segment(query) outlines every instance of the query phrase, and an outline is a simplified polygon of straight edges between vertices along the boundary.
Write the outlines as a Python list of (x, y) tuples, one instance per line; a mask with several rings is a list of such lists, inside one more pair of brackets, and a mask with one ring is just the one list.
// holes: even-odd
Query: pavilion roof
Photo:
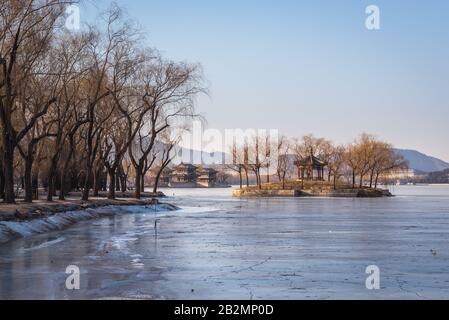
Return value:
[(319, 167), (323, 167), (328, 165), (326, 162), (313, 155), (310, 155), (300, 160), (295, 162), (295, 165), (304, 166), (304, 167), (308, 166)]

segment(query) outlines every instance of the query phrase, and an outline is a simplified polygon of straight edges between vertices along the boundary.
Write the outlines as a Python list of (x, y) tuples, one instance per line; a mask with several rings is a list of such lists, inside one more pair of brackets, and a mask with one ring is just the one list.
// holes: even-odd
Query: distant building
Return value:
[(416, 177), (417, 175), (415, 170), (413, 169), (400, 169), (389, 172), (385, 175), (385, 178), (396, 179), (412, 179)]
[(201, 167), (197, 167), (197, 184), (202, 187), (215, 187), (217, 183), (217, 176), (218, 172), (214, 169)]
[(182, 163), (174, 168), (170, 175), (169, 182), (169, 187), (196, 187), (197, 177), (197, 169), (194, 165)]
[(179, 188), (209, 188), (218, 186), (217, 179), (217, 171), (213, 169), (209, 168), (205, 168), (201, 166), (196, 166), (189, 164), (182, 163), (174, 168), (169, 172), (168, 171), (163, 180), (168, 181), (168, 187)]

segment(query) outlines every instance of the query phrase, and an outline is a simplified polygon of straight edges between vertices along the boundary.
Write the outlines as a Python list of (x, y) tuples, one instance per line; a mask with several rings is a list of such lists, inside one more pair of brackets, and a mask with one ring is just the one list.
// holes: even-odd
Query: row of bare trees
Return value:
[(187, 121), (196, 116), (194, 109), (195, 96), (203, 92), (201, 70), (197, 64), (179, 63), (165, 59), (157, 50), (142, 46), (145, 40), (133, 22), (125, 19), (120, 8), (114, 5), (99, 17), (97, 25), (88, 25), (75, 33), (64, 30), (65, 7), (75, 1), (53, 0), (3, 0), (0, 11), (0, 196), (7, 203), (14, 203), (18, 189), (23, 187), (25, 201), (30, 202), (38, 197), (38, 186), (45, 185), (47, 192), (47, 200), (52, 201), (59, 189), (59, 199), (63, 200), (68, 191), (79, 189), (83, 200), (88, 200), (91, 195), (97, 196), (102, 189), (109, 190), (108, 197), (114, 199), (116, 190), (126, 190), (128, 178), (131, 174), (135, 177), (135, 196), (140, 199), (145, 174), (159, 165), (161, 171), (171, 162), (173, 148)]
[(262, 189), (263, 180), (261, 176), (261, 170), (265, 171), (267, 184), (273, 171), (278, 181), (282, 182), (284, 189), (287, 180), (303, 180), (299, 164), (305, 159), (312, 156), (325, 163), (325, 172), (327, 176), (323, 177), (336, 188), (339, 183), (348, 183), (354, 187), (364, 187), (377, 188), (380, 179), (398, 171), (408, 169), (408, 164), (406, 160), (395, 153), (392, 145), (378, 139), (373, 135), (363, 134), (355, 141), (347, 145), (336, 145), (331, 141), (324, 138), (319, 138), (309, 135), (299, 138), (290, 139), (284, 136), (276, 139), (276, 146), (271, 145), (275, 142), (265, 137), (253, 137), (250, 142), (239, 144), (234, 144), (231, 151), (233, 165), (227, 166), (239, 175), (241, 189), (246, 179), (246, 185), (250, 186), (250, 176), (255, 177), (257, 186)]

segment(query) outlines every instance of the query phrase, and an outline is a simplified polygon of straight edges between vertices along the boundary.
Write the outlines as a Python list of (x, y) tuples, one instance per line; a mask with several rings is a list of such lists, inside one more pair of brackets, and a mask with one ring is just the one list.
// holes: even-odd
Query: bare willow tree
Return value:
[(26, 123), (18, 125), (16, 120), (22, 108), (18, 107), (18, 99), (23, 93), (23, 84), (27, 82), (29, 78), (35, 76), (36, 68), (44, 58), (49, 49), (60, 19), (63, 15), (68, 1), (56, 0), (4, 0), (1, 5), (0, 16), (0, 111), (1, 131), (0, 135), (2, 147), (2, 164), (4, 172), (5, 188), (4, 202), (9, 203), (15, 203), (14, 184), (14, 154), (17, 146), (41, 117), (45, 115), (51, 104), (55, 101), (55, 97), (48, 97), (47, 101), (43, 101), (39, 108), (26, 116)]
[[(25, 84), (26, 88), (21, 96), (16, 99), (17, 106), (20, 106), (20, 112), (15, 113), (19, 116), (15, 122), (25, 126), (28, 122), (28, 115), (43, 112), (47, 113), (50, 106), (55, 104), (56, 99), (51, 98), (50, 103), (48, 102), (50, 98), (56, 96), (55, 88), (58, 88), (57, 80), (53, 76), (41, 75), (37, 76), (30, 76)], [(46, 114), (36, 119), (35, 123), (31, 127), (26, 133), (24, 137), (18, 141), (17, 148), (23, 159), (24, 165), (24, 180), (25, 202), (32, 202), (33, 198), (32, 181), (32, 174), (33, 166), (36, 154), (36, 148), (45, 138), (54, 137), (52, 130), (55, 120)], [(49, 104), (42, 109), (44, 103)]]
[(135, 198), (141, 198), (143, 173), (145, 168), (145, 164), (155, 145), (157, 139), (161, 134), (179, 121), (195, 118), (194, 102), (197, 95), (205, 91), (202, 85), (202, 78), (201, 71), (198, 65), (192, 65), (184, 63), (177, 63), (165, 60), (159, 56), (142, 68), (141, 73), (142, 85), (138, 87), (141, 91), (140, 95), (143, 103), (150, 111), (144, 115), (144, 124), (137, 136), (137, 141), (129, 147), (129, 155), (135, 171)]
[(357, 155), (357, 147), (356, 143), (351, 143), (346, 147), (345, 160), (349, 168), (351, 179), (352, 187), (355, 188), (356, 186), (356, 180), (359, 170), (359, 163)]
[(281, 181), (283, 189), (285, 189), (286, 183), (286, 178), (291, 170), (291, 162), (290, 158), (291, 146), (290, 141), (287, 137), (283, 136), (278, 140), (277, 150), (278, 156), (276, 169), (279, 181)]
[(344, 174), (344, 169), (346, 165), (346, 148), (343, 146), (337, 146), (333, 147), (329, 154), (328, 163), (329, 178), (333, 176), (333, 188), (337, 190), (337, 184), (339, 180)]
[(176, 147), (179, 143), (181, 139), (182, 131), (184, 130), (170, 130), (161, 135), (160, 143), (154, 159), (156, 164), (154, 180), (153, 187), (153, 193), (156, 194), (157, 193), (161, 177), (164, 172), (168, 167), (172, 163), (176, 156)]
[(379, 141), (374, 141), (372, 147), (373, 151), (373, 155), (370, 162), (369, 186), (372, 187), (377, 188), (379, 182), (379, 178), (384, 174), (388, 174), (392, 172), (396, 172), (402, 170), (407, 170), (409, 166), (408, 162), (401, 156), (396, 154), (393, 149), (392, 145), (385, 142)]
[(151, 108), (146, 104), (141, 102), (139, 98), (139, 84), (137, 76), (139, 69), (144, 66), (144, 62), (152, 59), (151, 51), (140, 52), (136, 47), (136, 42), (133, 42), (130, 34), (127, 41), (122, 43), (115, 48), (112, 69), (110, 97), (106, 98), (105, 102), (110, 103), (111, 107), (114, 111), (107, 123), (108, 129), (105, 133), (105, 148), (106, 152), (103, 157), (104, 163), (107, 169), (109, 178), (109, 192), (108, 196), (111, 200), (115, 198), (116, 183), (118, 171), (122, 164), (123, 159), (133, 142), (138, 132), (142, 129), (142, 125), (145, 117)]
[(237, 173), (239, 177), (239, 185), (241, 190), (243, 187), (243, 173), (245, 165), (244, 164), (244, 156), (243, 147), (238, 145), (236, 141), (234, 140), (232, 145), (230, 149), (230, 154), (232, 158), (229, 162), (231, 163), (227, 165), (226, 164), (226, 168), (233, 171)]
[[(39, 196), (38, 189), (40, 185), (47, 188), (47, 200), (52, 201), (59, 188), (59, 199), (64, 200), (67, 193), (73, 190), (81, 190), (83, 200), (89, 200), (91, 189), (95, 196), (101, 195), (99, 191), (109, 189), (109, 198), (115, 198), (115, 189), (126, 190), (132, 166), (136, 174), (136, 197), (140, 197), (146, 172), (151, 168), (158, 155), (155, 145), (172, 129), (195, 117), (194, 104), (197, 94), (204, 92), (200, 67), (193, 64), (172, 62), (164, 58), (155, 50), (142, 46), (143, 37), (132, 21), (126, 20), (121, 9), (114, 4), (91, 25), (76, 33), (70, 33), (63, 29), (65, 9), (77, 1), (49, 0), (3, 0), (0, 9), (0, 196), (7, 203), (15, 203), (15, 193), (22, 188), (25, 192), (25, 201), (30, 202)], [(170, 158), (167, 151), (161, 153), (161, 166), (168, 165)]]
[(272, 142), (269, 136), (265, 134), (257, 134), (253, 136), (249, 142), (248, 148), (249, 166), (253, 173), (256, 178), (256, 183), (260, 190), (262, 187), (262, 178), (261, 173), (262, 169), (270, 167), (271, 150), (271, 146)]
[[(49, 165), (47, 177), (48, 190), (47, 195), (47, 200), (52, 201), (55, 193), (57, 172), (63, 152), (67, 147), (67, 141), (72, 141), (80, 128), (82, 126), (87, 123), (86, 115), (83, 113), (82, 104), (86, 102), (81, 95), (82, 91), (80, 87), (82, 84), (84, 75), (89, 71), (84, 61), (87, 54), (87, 46), (90, 35), (88, 34), (73, 35), (63, 34), (54, 45), (49, 55), (48, 60), (55, 70), (52, 72), (60, 77), (57, 87), (57, 98), (55, 102), (48, 111), (48, 115), (52, 120), (51, 140), (47, 142), (52, 146), (49, 149)], [(60, 193), (59, 199), (64, 200), (64, 179), (61, 180)], [(65, 174), (60, 169), (61, 175), (64, 178)], [(65, 164), (61, 168), (65, 170)]]
[(114, 55), (120, 46), (128, 41), (130, 27), (122, 21), (122, 12), (118, 7), (114, 6), (104, 15), (105, 30), (103, 32), (91, 26), (91, 35), (88, 47), (89, 55), (86, 57), (91, 64), (91, 70), (87, 83), (88, 99), (86, 107), (87, 118), (86, 143), (86, 155), (85, 176), (82, 200), (88, 201), (92, 181), (94, 164), (101, 146), (101, 132), (104, 128), (104, 125), (112, 115), (114, 111), (114, 106), (103, 100), (111, 94), (108, 82), (113, 71), (110, 70), (113, 68)]

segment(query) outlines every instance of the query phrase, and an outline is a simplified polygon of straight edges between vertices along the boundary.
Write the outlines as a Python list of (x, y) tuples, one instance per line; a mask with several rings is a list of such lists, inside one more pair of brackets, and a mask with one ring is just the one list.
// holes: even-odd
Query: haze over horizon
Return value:
[[(255, 128), (278, 129), (284, 134), (297, 137), (310, 133), (330, 139), (338, 143), (349, 143), (364, 131), (393, 143), (398, 148), (413, 149), (449, 162), (449, 150), (447, 146), (449, 110), (449, 40), (449, 2), (432, 0), (432, 4), (416, 1), (317, 1), (302, 2), (294, 1), (242, 1), (212, 2), (203, 0), (191, 1), (170, 0), (130, 1), (121, 0), (116, 2), (126, 9), (127, 14), (138, 21), (147, 36), (148, 45), (157, 48), (169, 59), (201, 63), (210, 91), (210, 97), (202, 97), (198, 102), (198, 110), (205, 115), (209, 127), (222, 130), (228, 128)], [(376, 31), (365, 29), (366, 7), (372, 4), (379, 6), (381, 17), (381, 29)], [(81, 9), (82, 18), (91, 17), (96, 12), (107, 7), (111, 0), (84, 3)]]

